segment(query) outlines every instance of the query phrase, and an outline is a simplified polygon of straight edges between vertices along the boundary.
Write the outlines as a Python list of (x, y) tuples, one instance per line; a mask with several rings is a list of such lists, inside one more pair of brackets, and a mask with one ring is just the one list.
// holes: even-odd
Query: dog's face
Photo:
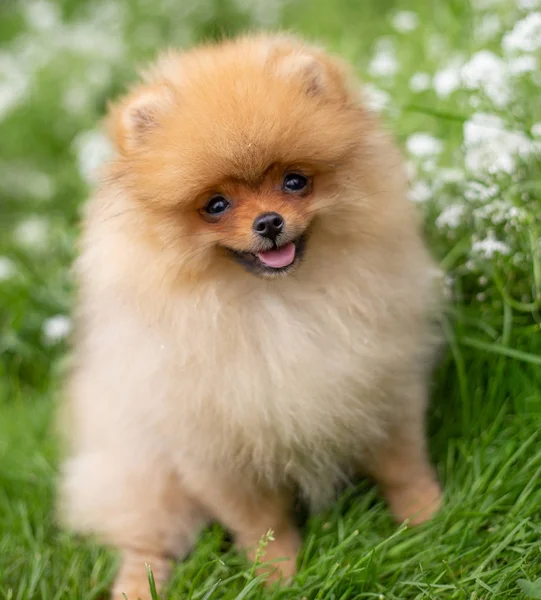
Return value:
[(135, 200), (137, 208), (165, 249), (177, 253), (179, 267), (200, 270), (223, 263), (224, 258), (258, 276), (269, 277), (287, 274), (296, 269), (309, 249), (308, 242), (314, 220), (339, 209), (352, 198), (356, 180), (351, 168), (362, 149), (363, 113), (356, 94), (348, 89), (348, 77), (342, 66), (316, 50), (309, 49), (289, 39), (261, 38), (239, 40), (223, 45), (200, 49), (191, 53), (165, 56), (147, 78), (149, 83), (138, 88), (112, 110), (110, 124), (120, 155), (112, 171)]
[(253, 184), (231, 181), (225, 182), (206, 198), (202, 199), (204, 203), (198, 211), (209, 232), (214, 232), (218, 242), (232, 258), (252, 273), (263, 276), (274, 276), (292, 271), (302, 258), (311, 217), (311, 201), (314, 173), (308, 166), (289, 166), (273, 163), (262, 175), (259, 181)]

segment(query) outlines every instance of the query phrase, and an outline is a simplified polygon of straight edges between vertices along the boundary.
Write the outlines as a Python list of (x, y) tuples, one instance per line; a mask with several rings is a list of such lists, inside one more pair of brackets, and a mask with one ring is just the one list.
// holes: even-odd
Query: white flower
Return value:
[(518, 8), (519, 8), (526, 11), (534, 10), (538, 8), (541, 8), (541, 0), (517, 0), (517, 4)]
[(411, 78), (409, 84), (410, 89), (414, 92), (419, 93), (428, 90), (430, 87), (431, 82), (431, 78), (429, 74), (425, 72), (416, 72)]
[(487, 50), (483, 50), (473, 55), (471, 59), (461, 68), (461, 80), (466, 88), (472, 90), (482, 90), (486, 95), (497, 107), (502, 108), (506, 106), (510, 98), (510, 91), (507, 79), (507, 74), (505, 62), (493, 53)]
[(374, 77), (393, 77), (396, 73), (398, 69), (398, 62), (396, 56), (396, 52), (392, 41), (386, 38), (381, 38), (376, 44), (376, 50), (368, 68), (369, 73)]
[(503, 38), (502, 45), (505, 51), (509, 53), (526, 52), (534, 52), (541, 49), (541, 12), (532, 12), (523, 19), (517, 22), (511, 32), (507, 33)]
[(473, 216), (477, 219), (484, 221), (489, 221), (494, 225), (499, 225), (505, 223), (509, 223), (515, 227), (528, 221), (528, 214), (526, 210), (515, 206), (506, 200), (496, 199), (481, 207), (473, 211)]
[(14, 275), (16, 270), (13, 261), (7, 257), (3, 256), (0, 256), (0, 281), (4, 281), (10, 278)]
[(82, 85), (71, 85), (65, 90), (62, 101), (63, 106), (69, 114), (77, 115), (81, 114), (87, 110), (91, 99), (89, 89)]
[(113, 156), (113, 149), (111, 144), (105, 135), (99, 131), (95, 130), (88, 130), (78, 135), (73, 142), (73, 146), (77, 155), (79, 170), (84, 179), (89, 183), (95, 183), (99, 175), (99, 168), (109, 159)]
[(42, 330), (45, 343), (51, 345), (56, 343), (67, 337), (70, 333), (72, 328), (71, 320), (65, 315), (56, 315), (44, 321)]
[(14, 234), (15, 241), (21, 245), (27, 248), (43, 249), (46, 245), (49, 235), (49, 224), (44, 218), (37, 216), (33, 216), (21, 222), (15, 229)]
[(17, 56), (4, 53), (0, 53), (0, 121), (13, 109), (24, 100), (28, 93), (30, 85), (30, 78), (20, 63)]
[(424, 171), (428, 173), (433, 173), (436, 171), (437, 165), (436, 160), (432, 157), (426, 159), (421, 162), (421, 166)]
[(414, 31), (418, 26), (419, 22), (419, 18), (418, 14), (412, 11), (407, 10), (403, 10), (396, 13), (393, 17), (391, 21), (393, 28), (397, 31), (401, 33), (408, 33)]
[(489, 259), (493, 258), (495, 254), (509, 255), (511, 251), (510, 247), (506, 244), (496, 239), (493, 234), (489, 234), (488, 237), (481, 240), (474, 241), (472, 245), (472, 253), (480, 255), (484, 258)]
[(40, 200), (47, 200), (51, 199), (55, 192), (55, 187), (53, 179), (51, 176), (43, 172), (35, 170), (23, 163), (18, 163), (10, 161), (0, 162), (0, 189), (14, 197), (20, 197), (25, 198), (29, 197)]
[(532, 55), (521, 55), (516, 57), (512, 58), (508, 61), (508, 66), (509, 72), (513, 75), (520, 75), (525, 73), (534, 72), (538, 70), (538, 62), (536, 57)]
[(30, 28), (43, 31), (52, 30), (58, 27), (61, 20), (59, 7), (52, 3), (46, 0), (33, 0), (23, 3), (25, 18)]
[(369, 73), (374, 77), (391, 77), (395, 75), (398, 69), (397, 61), (395, 55), (390, 53), (377, 53), (370, 63), (369, 68)]
[(428, 133), (419, 132), (411, 135), (407, 140), (406, 146), (410, 154), (417, 157), (427, 157), (441, 153), (443, 149), (443, 142)]
[(497, 197), (500, 193), (500, 188), (496, 185), (488, 185), (475, 181), (469, 181), (464, 192), (464, 195), (467, 200), (473, 202), (480, 202), (485, 203)]
[(411, 187), (407, 197), (412, 201), (416, 203), (423, 203), (429, 200), (432, 196), (432, 191), (426, 182), (422, 181), (418, 181)]
[(461, 81), (461, 69), (464, 61), (459, 57), (455, 57), (444, 67), (435, 73), (433, 80), (433, 84), (436, 94), (441, 98), (446, 98), (457, 89), (460, 87)]
[(475, 36), (482, 42), (486, 42), (492, 40), (496, 35), (500, 33), (502, 25), (499, 15), (494, 13), (490, 13), (483, 16), (476, 29)]
[(370, 109), (375, 111), (380, 112), (388, 106), (390, 102), (390, 96), (384, 91), (380, 89), (376, 86), (369, 83), (364, 85), (362, 89), (365, 97), (366, 104)]
[(458, 227), (461, 223), (461, 219), (465, 209), (463, 205), (457, 204), (451, 204), (445, 208), (437, 218), (435, 222), (437, 227), (441, 228), (445, 227), (453, 229)]
[(541, 137), (541, 122), (538, 122), (532, 126), (531, 131), (532, 136), (537, 137)]
[(501, 172), (512, 174), (515, 169), (517, 156), (525, 158), (535, 150), (535, 146), (527, 136), (522, 132), (506, 130), (503, 121), (495, 115), (476, 113), (472, 118), (464, 124), (465, 163), (469, 171), (473, 173), (494, 173)]

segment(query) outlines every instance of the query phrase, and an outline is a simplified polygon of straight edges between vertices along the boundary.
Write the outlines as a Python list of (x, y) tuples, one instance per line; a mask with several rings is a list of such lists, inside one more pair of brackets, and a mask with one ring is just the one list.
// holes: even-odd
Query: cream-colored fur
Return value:
[[(291, 490), (298, 486), (315, 509), (333, 498), (337, 488), (354, 472), (363, 471), (379, 479), (397, 517), (423, 520), (436, 509), (439, 492), (426, 458), (424, 432), (427, 380), (435, 340), (430, 322), (437, 304), (433, 265), (422, 243), (413, 206), (404, 198), (405, 181), (398, 151), (369, 113), (357, 108), (362, 127), (361, 149), (346, 152), (317, 190), (317, 174), (309, 219), (311, 232), (304, 260), (293, 274), (271, 279), (258, 278), (216, 251), (213, 233), (179, 233), (169, 213), (149, 209), (136, 186), (124, 173), (140, 172), (147, 154), (129, 155), (140, 131), (136, 130), (127, 149), (121, 147), (125, 131), (116, 132), (120, 156), (88, 206), (78, 270), (80, 285), (75, 361), (65, 421), (71, 443), (64, 469), (61, 496), (63, 515), (72, 528), (100, 535), (104, 541), (127, 551), (115, 592), (147, 597), (143, 562), (151, 562), (163, 583), (167, 575), (166, 558), (185, 555), (203, 524), (216, 517), (236, 533), (240, 545), (250, 548), (269, 527), (275, 530), (276, 557), (282, 552), (293, 561), (299, 543), (287, 515)], [(305, 64), (320, 64), (316, 93), (334, 92), (342, 77), (348, 105), (361, 106), (335, 61), (288, 38), (256, 36), (183, 55), (169, 54), (145, 85), (166, 84), (184, 98), (196, 93), (198, 68), (215, 84), (207, 93), (229, 94), (232, 81), (219, 78), (233, 62), (241, 72), (234, 85), (263, 86), (264, 79), (297, 77)], [(239, 147), (267, 147), (273, 131), (254, 127), (249, 113), (232, 128), (227, 139), (243, 134)], [(214, 153), (232, 155), (218, 137), (239, 115), (226, 116), (217, 111), (198, 126), (216, 129)], [(171, 152), (186, 141), (169, 146), (159, 137), (147, 152), (164, 152), (162, 163), (176, 169)], [(121, 104), (120, 128), (129, 127), (131, 110), (140, 110), (140, 102)], [(151, 107), (142, 125), (166, 129)], [(287, 57), (286, 66), (272, 67), (273, 52)], [(245, 62), (259, 78), (241, 79)], [(191, 176), (183, 162), (178, 168), (179, 177)], [(155, 136), (175, 135), (170, 121), (166, 132)], [(264, 94), (273, 102), (274, 83)], [(295, 566), (280, 568), (287, 577)], [(292, 64), (297, 53), (302, 63)]]

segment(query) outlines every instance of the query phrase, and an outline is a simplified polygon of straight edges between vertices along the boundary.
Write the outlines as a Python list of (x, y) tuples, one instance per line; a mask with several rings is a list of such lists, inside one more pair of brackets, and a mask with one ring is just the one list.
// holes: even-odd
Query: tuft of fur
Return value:
[[(275, 498), (298, 486), (315, 508), (330, 500), (351, 473), (364, 470), (382, 482), (404, 456), (413, 455), (411, 472), (430, 480), (423, 440), (427, 379), (436, 339), (431, 321), (438, 307), (434, 266), (422, 242), (414, 208), (405, 198), (405, 178), (401, 156), (374, 116), (362, 104), (359, 84), (339, 60), (292, 37), (259, 35), (206, 46), (183, 53), (167, 52), (126, 97), (112, 107), (107, 125), (118, 152), (87, 208), (77, 269), (79, 284), (75, 365), (69, 385), (66, 428), (71, 442), (61, 488), (62, 513), (69, 525), (82, 532), (95, 533), (116, 547), (146, 549), (152, 555), (181, 556), (194, 541), (198, 528), (214, 516), (234, 530), (236, 521), (263, 522), (250, 515), (270, 515), (260, 497)], [(224, 252), (224, 246), (245, 250), (251, 243), (250, 223), (262, 210), (280, 210), (294, 233), (309, 232), (306, 253), (296, 272), (268, 280), (247, 272)], [(313, 191), (303, 201), (282, 197), (275, 189), (283, 171), (299, 167), (313, 176)], [(199, 214), (209, 195), (217, 191), (238, 200), (226, 223), (207, 223)], [(380, 469), (378, 448), (387, 448), (392, 440), (399, 446), (398, 458)], [(242, 494), (243, 515), (224, 509), (234, 490)], [(406, 466), (388, 485), (414, 478)], [(223, 507), (208, 499), (217, 496)]]

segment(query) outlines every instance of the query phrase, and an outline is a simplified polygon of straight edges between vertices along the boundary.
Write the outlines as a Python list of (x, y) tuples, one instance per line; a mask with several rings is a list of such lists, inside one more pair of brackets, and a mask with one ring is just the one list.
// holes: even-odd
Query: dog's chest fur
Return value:
[(180, 316), (170, 333), (177, 338), (168, 342), (175, 351), (166, 353), (171, 387), (163, 397), (164, 413), (171, 437), (178, 440), (177, 452), (180, 462), (209, 463), (220, 470), (227, 469), (245, 474), (251, 471), (272, 481), (290, 478), (304, 487), (309, 495), (320, 494), (309, 490), (320, 480), (340, 479), (348, 462), (358, 459), (367, 445), (381, 434), (382, 422), (389, 410), (383, 388), (388, 366), (394, 361), (398, 348), (389, 346), (390, 337), (378, 330), (377, 319), (369, 317), (374, 307), (353, 287), (341, 290), (318, 289), (310, 292), (255, 294), (228, 306), (209, 296), (198, 303), (200, 314), (188, 313)]
[[(316, 257), (317, 272), (304, 265), (295, 277), (263, 285), (249, 278), (245, 289), (225, 279), (171, 294), (152, 294), (162, 302), (149, 304), (143, 319), (131, 297), (126, 297), (118, 307), (115, 297), (88, 304), (102, 307), (92, 318), (95, 324), (89, 331), (85, 381), (99, 382), (91, 397), (81, 400), (94, 406), (82, 428), (112, 428), (103, 438), (119, 438), (119, 427), (127, 436), (122, 443), (173, 458), (180, 468), (226, 470), (231, 476), (264, 478), (274, 484), (292, 481), (299, 483), (310, 497), (322, 497), (318, 486), (333, 487), (352, 463), (358, 463), (366, 449), (385, 432), (388, 417), (396, 418), (401, 409), (396, 397), (406, 365), (413, 365), (420, 346), (414, 314), (421, 314), (418, 289), (426, 284), (419, 277), (417, 287), (407, 269), (395, 270), (392, 276), (375, 268), (373, 260), (359, 261), (354, 253), (342, 253), (325, 269), (325, 256)], [(105, 424), (99, 417), (105, 410), (111, 415)]]

